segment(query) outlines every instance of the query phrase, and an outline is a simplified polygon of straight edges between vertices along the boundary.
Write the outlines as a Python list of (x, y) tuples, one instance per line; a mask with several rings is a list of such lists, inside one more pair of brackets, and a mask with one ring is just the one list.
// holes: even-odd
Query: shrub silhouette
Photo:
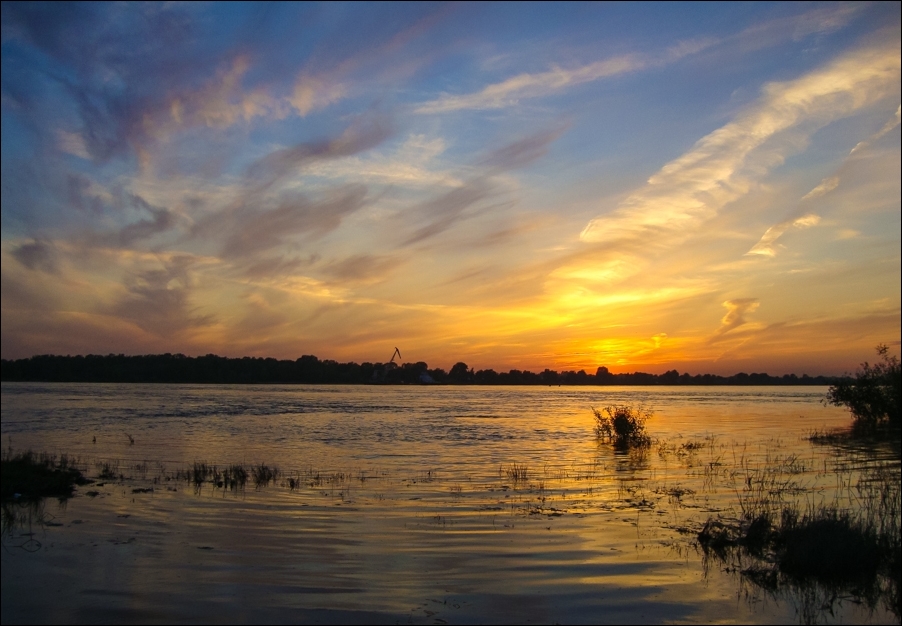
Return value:
[(844, 406), (849, 409), (855, 421), (855, 428), (868, 430), (887, 425), (900, 426), (900, 405), (902, 405), (902, 376), (898, 357), (889, 355), (887, 345), (879, 345), (876, 349), (881, 361), (873, 365), (863, 363), (855, 376), (855, 380), (846, 381), (830, 387), (825, 402), (838, 406)]
[(628, 405), (610, 405), (600, 410), (592, 409), (596, 420), (595, 429), (596, 435), (599, 440), (613, 443), (616, 447), (644, 447), (650, 445), (651, 440), (646, 432), (645, 423), (651, 413), (641, 408), (635, 409)]

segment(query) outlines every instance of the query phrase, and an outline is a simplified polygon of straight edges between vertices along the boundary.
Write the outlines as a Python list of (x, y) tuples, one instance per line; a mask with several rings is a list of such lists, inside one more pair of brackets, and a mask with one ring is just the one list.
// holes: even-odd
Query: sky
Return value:
[(900, 339), (900, 99), (900, 3), (401, 3), (49, 3), (2, 3), (2, 347), (6, 360), (41, 354), (173, 353), (386, 362), (397, 346), (405, 360), (447, 369), (460, 360), (477, 369), (585, 370), (710, 373), (843, 374), (874, 358), (878, 343), (898, 354)]

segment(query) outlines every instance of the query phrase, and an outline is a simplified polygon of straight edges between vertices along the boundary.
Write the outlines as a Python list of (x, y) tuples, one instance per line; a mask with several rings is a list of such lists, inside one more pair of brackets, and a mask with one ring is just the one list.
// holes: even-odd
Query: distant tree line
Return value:
[(236, 384), (464, 384), (487, 385), (835, 385), (849, 379), (838, 377), (795, 375), (771, 376), (765, 373), (741, 373), (731, 376), (707, 374), (692, 375), (672, 370), (659, 375), (640, 372), (613, 374), (604, 366), (591, 375), (584, 370), (559, 372), (547, 369), (540, 373), (517, 370), (499, 372), (489, 369), (475, 371), (460, 361), (448, 371), (438, 368), (430, 369), (425, 362), (397, 364), (393, 363), (342, 363), (306, 355), (294, 360), (278, 360), (274, 358), (228, 358), (210, 354), (198, 357), (167, 353), (160, 355), (129, 356), (121, 354), (74, 356), (42, 355), (24, 359), (0, 361), (0, 380), (8, 381)]

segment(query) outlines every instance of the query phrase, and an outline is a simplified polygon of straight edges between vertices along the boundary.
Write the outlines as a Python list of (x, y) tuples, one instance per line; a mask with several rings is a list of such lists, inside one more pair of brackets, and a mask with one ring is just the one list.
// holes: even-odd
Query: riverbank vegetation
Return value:
[(862, 434), (869, 434), (879, 430), (892, 429), (896, 438), (900, 427), (902, 407), (902, 375), (899, 358), (890, 354), (887, 345), (881, 345), (876, 348), (879, 360), (876, 364), (862, 363), (854, 378), (841, 381), (830, 387), (826, 401), (831, 404), (848, 408), (853, 418), (854, 430)]

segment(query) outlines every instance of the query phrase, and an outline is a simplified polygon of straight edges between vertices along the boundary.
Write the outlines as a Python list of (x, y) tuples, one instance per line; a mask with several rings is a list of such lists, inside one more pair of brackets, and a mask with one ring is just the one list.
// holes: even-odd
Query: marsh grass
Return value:
[(528, 466), (525, 464), (521, 464), (513, 463), (505, 468), (504, 472), (507, 477), (516, 484), (525, 483), (528, 479)]
[(99, 461), (95, 464), (98, 470), (98, 478), (102, 480), (113, 480), (125, 478), (119, 471), (119, 460), (108, 460), (106, 461)]
[(255, 486), (259, 487), (263, 486), (267, 486), (278, 478), (279, 472), (278, 468), (274, 467), (270, 467), (264, 464), (259, 464), (251, 468), (251, 473)]
[(646, 422), (652, 413), (642, 407), (634, 408), (629, 405), (611, 405), (599, 410), (592, 408), (595, 419), (595, 430), (596, 436), (600, 441), (613, 443), (615, 447), (624, 448), (634, 447), (641, 448), (650, 446), (652, 440), (646, 431)]
[[(243, 465), (237, 464), (232, 464), (223, 471), (221, 482), (223, 487), (233, 491), (245, 488), (248, 481), (248, 474), (247, 470)], [(220, 486), (219, 481), (216, 486)]]
[(11, 450), (5, 450), (1, 457), (0, 480), (0, 499), (4, 502), (15, 500), (21, 501), (38, 500), (48, 497), (67, 498), (72, 496), (77, 485), (87, 484), (91, 481), (83, 476), (82, 472), (78, 469), (76, 460), (64, 454), (59, 456), (43, 453), (35, 453), (30, 451), (13, 454)]
[[(51, 523), (52, 517), (47, 514), (44, 505), (46, 497), (57, 497), (61, 506), (74, 494), (76, 486), (93, 482), (83, 476), (76, 459), (64, 454), (58, 456), (45, 453), (23, 452), (14, 454), (11, 448), (3, 451), (0, 457), (0, 480), (2, 484), (2, 496), (0, 500), (0, 544), (5, 548), (19, 548), (33, 553), (43, 546), (35, 537), (34, 526), (42, 527)], [(20, 528), (26, 532), (17, 533)]]
[[(696, 537), (707, 559), (713, 558), (740, 573), (744, 579), (775, 595), (787, 590), (802, 598), (831, 598), (828, 609), (837, 598), (852, 596), (873, 609), (879, 601), (898, 618), (901, 614), (899, 600), (900, 576), (900, 509), (902, 502), (898, 472), (887, 466), (865, 470), (855, 485), (839, 480), (839, 486), (846, 491), (844, 500), (849, 506), (840, 506), (840, 497), (834, 503), (803, 507), (789, 496), (797, 490), (794, 475), (804, 471), (804, 464), (790, 456), (764, 470), (748, 472), (742, 492), (738, 493), (741, 515), (739, 519), (709, 518)], [(803, 603), (802, 620), (816, 619), (819, 613)]]

